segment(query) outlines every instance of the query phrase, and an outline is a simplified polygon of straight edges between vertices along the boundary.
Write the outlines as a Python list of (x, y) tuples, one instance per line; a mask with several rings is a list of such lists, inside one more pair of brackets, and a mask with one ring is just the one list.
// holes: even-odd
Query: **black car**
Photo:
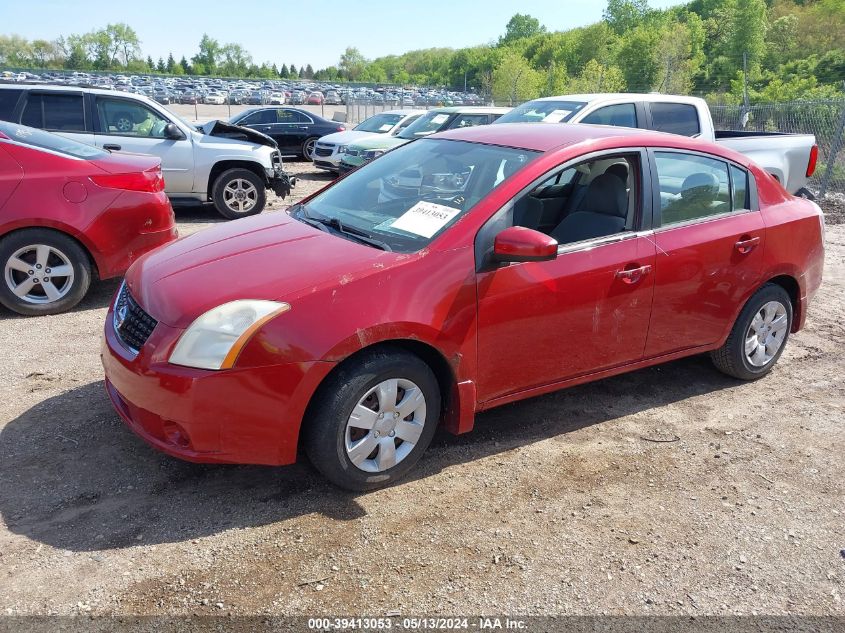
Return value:
[(314, 147), (318, 138), (331, 133), (345, 131), (346, 127), (338, 122), (328, 120), (301, 109), (286, 107), (263, 107), (249, 109), (232, 117), (230, 123), (251, 128), (269, 136), (275, 140), (282, 152), (295, 153), (309, 160), (313, 160)]

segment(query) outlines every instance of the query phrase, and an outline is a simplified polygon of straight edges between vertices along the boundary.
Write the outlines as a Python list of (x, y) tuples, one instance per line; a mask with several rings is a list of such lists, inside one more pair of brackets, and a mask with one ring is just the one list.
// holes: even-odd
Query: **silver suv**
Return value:
[(80, 87), (13, 84), (0, 86), (0, 119), (48, 130), (103, 149), (155, 155), (161, 159), (166, 192), (172, 200), (213, 201), (216, 208), (226, 218), (232, 219), (260, 213), (266, 204), (266, 190), (271, 189), (281, 197), (287, 196), (296, 181), (283, 170), (281, 155), (272, 139), (256, 131), (218, 121), (197, 126), (191, 125), (149, 98), (136, 94)]

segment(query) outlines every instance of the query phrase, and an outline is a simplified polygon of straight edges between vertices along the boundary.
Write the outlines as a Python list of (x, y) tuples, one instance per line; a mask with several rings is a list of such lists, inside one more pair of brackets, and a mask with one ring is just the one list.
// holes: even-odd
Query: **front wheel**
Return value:
[(744, 380), (754, 380), (765, 376), (773, 367), (784, 350), (792, 324), (793, 310), (791, 299), (783, 288), (774, 284), (766, 284), (751, 297), (742, 310), (731, 332), (723, 346), (711, 353), (711, 358), (718, 369), (728, 375)]
[(212, 199), (218, 212), (228, 219), (235, 219), (261, 213), (266, 203), (266, 195), (264, 183), (260, 177), (250, 170), (241, 168), (234, 168), (224, 172), (217, 177), (212, 189)]
[(334, 484), (351, 491), (366, 491), (392, 484), (412, 469), (432, 440), (440, 417), (441, 405), (440, 389), (434, 373), (420, 358), (399, 348), (386, 348), (351, 361), (326, 381), (315, 398), (315, 403), (303, 432), (303, 444), (310, 461)]
[(0, 281), (0, 304), (21, 315), (30, 316), (57, 314), (72, 309), (85, 295), (91, 283), (91, 266), (86, 252), (70, 237), (48, 229), (27, 229), (8, 235), (0, 241), (0, 262), (3, 277)]

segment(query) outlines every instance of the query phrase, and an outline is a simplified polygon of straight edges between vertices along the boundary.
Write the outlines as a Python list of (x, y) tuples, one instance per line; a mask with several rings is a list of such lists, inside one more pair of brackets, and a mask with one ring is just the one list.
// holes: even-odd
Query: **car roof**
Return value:
[(685, 138), (653, 131), (611, 126), (561, 123), (509, 123), (459, 128), (438, 133), (428, 137), (449, 139), (512, 147), (543, 152), (564, 146), (574, 145), (585, 141), (608, 138), (633, 139), (633, 143), (640, 145), (648, 144), (648, 139), (672, 137), (673, 138)]
[(504, 114), (510, 111), (513, 108), (505, 107), (477, 106), (451, 106), (447, 107), (433, 108), (427, 112), (448, 113), (460, 113), (499, 114)]
[(658, 93), (583, 93), (581, 94), (571, 94), (545, 97), (536, 99), (531, 101), (561, 101), (590, 102), (598, 100), (606, 101), (615, 100), (644, 101), (649, 102), (670, 100), (674, 102), (685, 103), (699, 102), (700, 98), (687, 96), (674, 95)]

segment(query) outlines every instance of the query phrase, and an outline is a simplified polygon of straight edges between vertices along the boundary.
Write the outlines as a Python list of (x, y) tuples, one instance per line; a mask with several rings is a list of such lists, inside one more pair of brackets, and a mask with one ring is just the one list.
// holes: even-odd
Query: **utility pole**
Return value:
[(743, 52), (743, 104), (740, 123), (742, 128), (744, 129), (748, 123), (750, 112), (750, 106), (748, 92), (748, 83), (747, 60), (747, 52)]

